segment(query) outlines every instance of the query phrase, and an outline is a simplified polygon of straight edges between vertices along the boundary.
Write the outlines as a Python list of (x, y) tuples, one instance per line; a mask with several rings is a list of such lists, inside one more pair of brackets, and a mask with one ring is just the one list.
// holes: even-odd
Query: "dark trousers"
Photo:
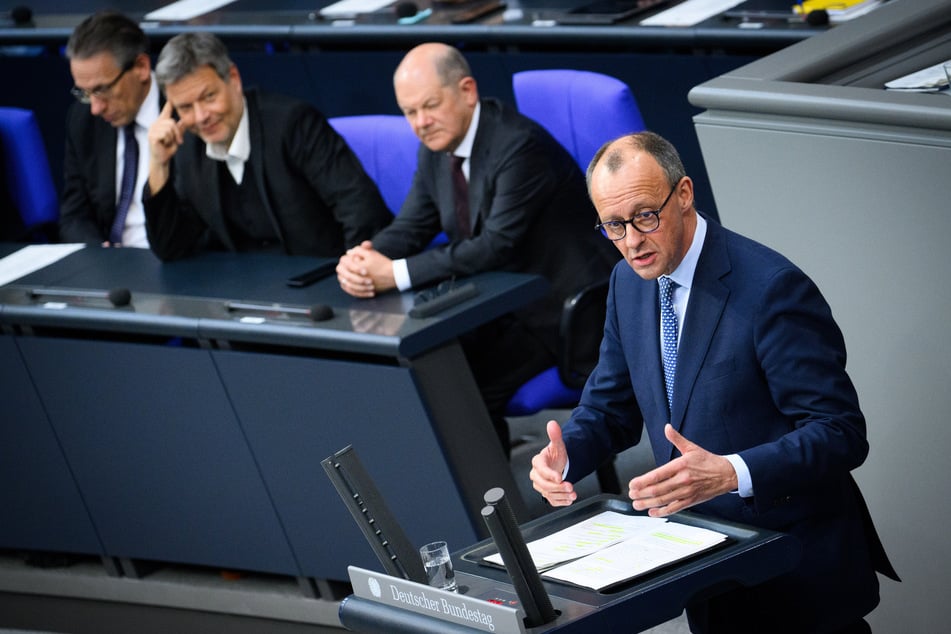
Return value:
[(510, 448), (509, 428), (504, 413), (509, 400), (525, 382), (556, 363), (555, 354), (536, 334), (521, 321), (511, 315), (505, 315), (468, 333), (461, 338), (462, 347), (504, 451), (508, 456)]

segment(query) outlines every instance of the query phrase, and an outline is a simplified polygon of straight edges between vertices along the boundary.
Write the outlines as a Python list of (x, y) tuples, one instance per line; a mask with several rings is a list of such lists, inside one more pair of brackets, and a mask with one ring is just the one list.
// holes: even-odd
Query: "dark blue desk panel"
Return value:
[(277, 516), (208, 351), (155, 345), (33, 336), (16, 339), (100, 536), (107, 556), (229, 567), (300, 576)]
[(3, 510), (0, 522), (0, 546), (13, 549), (42, 550), (89, 554), (102, 554), (103, 550), (53, 429), (12, 336), (0, 336), (0, 402), (5, 413), (0, 419), (0, 506)]
[(439, 538), (461, 546), (478, 538), (451, 469), (430, 424), (427, 410), (413, 382), (411, 369), (258, 354), (215, 351), (214, 359), (287, 533), (305, 577), (347, 579), (347, 564), (375, 566), (375, 555), (357, 531), (353, 521), (318, 462), (351, 443), (359, 451), (368, 470), (378, 482), (412, 542), (420, 545)]
[[(11, 334), (28, 366), (100, 533), (108, 556), (213, 565), (332, 579), (346, 579), (346, 564), (372, 561), (372, 555), (326, 480), (318, 461), (349, 444), (357, 445), (374, 475), (393, 484), (389, 493), (413, 511), (401, 520), (419, 543), (441, 537), (462, 545), (487, 534), (479, 516), (484, 490), (496, 486), (516, 489), (456, 337), (467, 330), (540, 297), (548, 285), (535, 276), (495, 273), (473, 277), (480, 295), (429, 319), (408, 318), (413, 296), (390, 293), (373, 300), (357, 300), (341, 292), (333, 277), (305, 289), (286, 288), (284, 280), (317, 264), (317, 259), (266, 255), (209, 254), (179, 262), (161, 264), (148, 250), (88, 248), (0, 289), (0, 324)], [(226, 307), (228, 299), (299, 305), (329, 304), (336, 315), (320, 323), (287, 314), (267, 314), (261, 323), (248, 323)], [(132, 305), (115, 309), (105, 301), (31, 297), (29, 291), (44, 285), (75, 289), (129, 288)], [(437, 500), (430, 504), (415, 496), (424, 489)], [(115, 385), (124, 398), (109, 405)], [(512, 500), (517, 512), (525, 508), (520, 500)]]

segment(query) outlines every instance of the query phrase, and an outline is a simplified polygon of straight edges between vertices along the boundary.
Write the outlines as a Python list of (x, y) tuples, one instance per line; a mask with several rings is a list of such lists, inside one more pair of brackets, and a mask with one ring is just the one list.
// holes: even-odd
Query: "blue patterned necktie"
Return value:
[(110, 232), (109, 240), (111, 244), (116, 245), (121, 244), (127, 214), (133, 197), (136, 181), (138, 162), (138, 145), (134, 134), (135, 126), (134, 121), (123, 128), (125, 143), (120, 194), (116, 209), (116, 214)]
[(658, 278), (661, 313), (661, 330), (663, 347), (662, 352), (666, 390), (669, 407), (672, 411), (672, 404), (677, 358), (678, 334), (678, 324), (672, 301), (673, 290), (678, 285), (668, 277), (662, 276)]

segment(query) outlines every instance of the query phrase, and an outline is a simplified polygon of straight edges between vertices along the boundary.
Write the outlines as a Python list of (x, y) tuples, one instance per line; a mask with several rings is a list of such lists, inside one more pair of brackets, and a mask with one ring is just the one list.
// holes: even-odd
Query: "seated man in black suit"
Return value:
[(137, 24), (123, 15), (112, 12), (99, 12), (83, 20), (72, 33), (65, 49), (75, 86), (72, 91), (78, 102), (72, 105), (67, 114), (63, 191), (60, 207), (60, 239), (65, 242), (80, 242), (110, 246), (149, 247), (141, 198), (148, 168), (147, 132), (161, 110), (159, 90), (151, 70), (148, 38)]
[[(508, 431), (504, 413), (507, 402), (524, 382), (555, 363), (560, 316), (564, 300), (589, 284), (606, 279), (617, 257), (593, 229), (597, 216), (586, 193), (583, 174), (569, 154), (539, 125), (495, 99), (480, 99), (475, 79), (460, 51), (446, 45), (428, 42), (408, 52), (393, 76), (397, 103), (422, 143), (412, 188), (393, 224), (369, 241), (350, 249), (337, 266), (338, 279), (343, 289), (355, 297), (370, 297), (382, 291), (424, 287), (443, 280), (495, 269), (543, 275), (551, 284), (551, 292), (542, 302), (480, 328), (463, 340), (463, 347), (504, 448), (508, 448)], [(451, 242), (435, 248), (425, 249), (440, 231), (445, 231)]]
[(308, 104), (282, 96), (242, 89), (242, 81), (221, 40), (209, 33), (183, 33), (171, 39), (161, 51), (156, 66), (156, 77), (168, 100), (149, 132), (150, 166), (144, 202), (150, 244), (157, 256), (168, 261), (204, 249), (223, 249), (232, 251), (271, 250), (292, 254), (335, 257), (379, 231), (393, 219), (376, 187), (350, 149), (318, 110)]

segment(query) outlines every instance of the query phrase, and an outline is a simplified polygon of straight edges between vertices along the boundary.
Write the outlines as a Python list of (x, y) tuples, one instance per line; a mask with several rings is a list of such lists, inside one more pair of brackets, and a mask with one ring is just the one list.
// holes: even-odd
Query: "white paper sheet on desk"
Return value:
[(235, 2), (237, 0), (179, 0), (149, 13), (144, 16), (144, 20), (169, 21), (179, 21), (188, 20), (216, 10), (224, 6)]
[(673, 7), (645, 19), (639, 23), (644, 26), (655, 26), (688, 27), (703, 21), (730, 9), (740, 4), (746, 0), (687, 0)]
[(31, 245), (24, 247), (0, 260), (0, 285), (4, 285), (51, 264), (84, 247), (84, 244), (57, 244), (55, 245)]
[(943, 65), (947, 63), (951, 63), (951, 59), (946, 61), (926, 68), (885, 83), (885, 88), (891, 90), (899, 90), (919, 92), (935, 92), (948, 85), (949, 81), (944, 70)]
[[(542, 572), (562, 563), (580, 558), (632, 537), (637, 534), (665, 525), (666, 519), (618, 513), (611, 511), (606, 511), (526, 545), (538, 570)], [(501, 565), (502, 561), (498, 554), (484, 558), (488, 561)]]
[(337, 18), (353, 18), (360, 14), (371, 13), (391, 4), (394, 0), (341, 0), (319, 10), (319, 14), (323, 17), (332, 19)]
[(628, 539), (583, 558), (552, 569), (543, 575), (547, 578), (554, 579), (596, 590), (601, 590), (679, 561), (720, 544), (726, 539), (726, 535), (715, 531), (668, 521), (665, 525), (640, 533)]

